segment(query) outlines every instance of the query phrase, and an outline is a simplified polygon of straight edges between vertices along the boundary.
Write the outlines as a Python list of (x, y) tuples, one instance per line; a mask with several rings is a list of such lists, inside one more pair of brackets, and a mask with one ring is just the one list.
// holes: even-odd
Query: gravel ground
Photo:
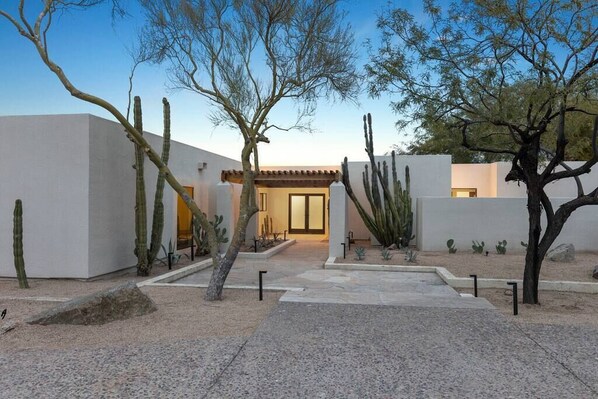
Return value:
[[(518, 315), (513, 317), (512, 290), (508, 289), (480, 289), (478, 295), (485, 298), (497, 308), (509, 321), (527, 324), (542, 324), (568, 326), (586, 326), (598, 328), (598, 294), (589, 294), (549, 291), (539, 291), (540, 305), (525, 305), (521, 303), (522, 291), (518, 291)], [(472, 290), (458, 289), (462, 292), (472, 293)]]
[[(147, 315), (96, 326), (56, 325), (44, 326), (19, 323), (15, 329), (0, 336), (0, 346), (2, 352), (29, 349), (44, 349), (104, 347), (155, 342), (167, 342), (185, 339), (194, 339), (220, 337), (248, 337), (277, 304), (282, 292), (265, 292), (263, 301), (258, 301), (257, 292), (246, 290), (225, 290), (224, 300), (220, 302), (207, 302), (202, 299), (205, 291), (197, 288), (163, 287), (143, 287), (142, 291), (148, 294), (158, 307), (157, 311)], [(15, 300), (13, 301), (0, 301), (0, 308), (7, 308), (7, 314), (1, 325), (13, 321), (20, 322), (29, 316), (53, 305), (47, 302)], [(71, 282), (75, 284), (87, 284), (82, 282)]]
[[(525, 262), (525, 253), (508, 253), (504, 255), (497, 254), (493, 248), (489, 248), (489, 255), (473, 254), (471, 250), (459, 250), (454, 255), (447, 252), (418, 252), (416, 263), (409, 263), (404, 260), (404, 254), (400, 251), (390, 251), (394, 255), (390, 261), (384, 261), (380, 254), (380, 247), (371, 247), (369, 243), (358, 241), (357, 244), (352, 244), (351, 251), (347, 253), (346, 259), (336, 258), (337, 263), (406, 265), (413, 266), (437, 266), (444, 267), (457, 277), (467, 277), (471, 274), (477, 274), (481, 278), (499, 278), (508, 279), (513, 278), (522, 279)], [(592, 276), (593, 269), (598, 263), (598, 252), (576, 252), (576, 261), (569, 263), (555, 262), (544, 260), (540, 275), (540, 280), (558, 280), (588, 282), (598, 283)], [(356, 260), (354, 249), (358, 246), (366, 247), (366, 259), (362, 261)]]

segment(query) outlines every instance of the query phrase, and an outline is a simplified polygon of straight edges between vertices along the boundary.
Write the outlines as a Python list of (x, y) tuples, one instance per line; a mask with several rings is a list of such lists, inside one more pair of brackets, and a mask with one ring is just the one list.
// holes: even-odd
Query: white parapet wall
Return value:
[[(418, 248), (423, 251), (447, 251), (446, 241), (450, 238), (454, 239), (456, 248), (465, 252), (471, 249), (472, 240), (485, 241), (486, 247), (489, 251), (494, 251), (495, 246), (499, 240), (507, 240), (507, 250), (514, 252), (525, 251), (520, 242), (528, 242), (528, 217), (525, 198), (417, 198), (417, 216)], [(554, 245), (572, 242), (577, 250), (586, 251), (598, 251), (598, 206), (585, 206), (575, 211), (568, 220)], [(551, 200), (555, 209), (569, 199), (558, 198)]]
[[(419, 197), (447, 197), (451, 195), (451, 155), (401, 155), (396, 157), (396, 165), (398, 178), (405, 185), (405, 166), (409, 166), (411, 185), (412, 209), (417, 217), (415, 199)], [(370, 212), (370, 205), (367, 200), (363, 184), (362, 174), (365, 166), (370, 162), (361, 161), (348, 163), (351, 184), (356, 196), (364, 208)], [(348, 199), (348, 229), (352, 231), (356, 239), (370, 239), (371, 235), (365, 226), (352, 201)], [(389, 167), (390, 174), (391, 156), (375, 156), (376, 161), (381, 163), (386, 161)], [(417, 228), (414, 222), (413, 230), (416, 235)], [(416, 244), (415, 239), (411, 244)]]
[[(135, 174), (132, 166), (134, 162), (134, 148), (120, 124), (88, 114), (74, 115), (19, 116), (0, 117), (0, 228), (0, 277), (15, 277), (12, 250), (12, 215), (15, 199), (19, 198), (23, 200), (24, 252), (26, 269), (28, 277), (71, 278), (89, 278), (133, 266), (137, 263), (133, 252), (134, 238)], [(216, 184), (219, 180), (221, 170), (240, 168), (239, 162), (175, 141), (177, 133), (173, 131), (169, 167), (182, 185), (194, 187), (195, 201), (212, 220), (216, 210)], [(177, 194), (166, 184), (163, 201), (165, 213), (163, 244), (167, 246), (170, 239), (176, 242)], [(146, 159), (145, 168), (149, 240), (157, 173), (157, 168)], [(162, 137), (146, 132), (145, 137), (157, 151), (161, 151)], [(238, 200), (233, 206), (233, 218), (238, 214)], [(234, 184), (236, 198), (240, 188)]]

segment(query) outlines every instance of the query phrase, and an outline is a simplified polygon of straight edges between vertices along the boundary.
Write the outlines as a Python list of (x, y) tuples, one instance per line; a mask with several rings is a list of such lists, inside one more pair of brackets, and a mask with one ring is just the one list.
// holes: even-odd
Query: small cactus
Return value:
[(506, 249), (507, 241), (505, 240), (501, 241), (500, 240), (496, 246), (496, 250), (498, 254), (502, 254), (502, 255), (506, 254)]
[(478, 253), (481, 254), (484, 252), (484, 248), (485, 244), (484, 241), (481, 241), (481, 243), (476, 240), (472, 240), (472, 249), (474, 253)]
[(381, 255), (383, 260), (387, 261), (393, 258), (391, 257), (393, 256), (391, 252), (388, 248), (383, 248), (381, 251)]
[(25, 266), (23, 252), (23, 240), (22, 213), (22, 201), (18, 198), (15, 202), (15, 206), (13, 216), (13, 251), (15, 267), (20, 288), (29, 288), (29, 287), (25, 270)]
[(405, 260), (410, 263), (416, 263), (418, 253), (417, 252), (410, 249), (407, 249), (405, 253)]
[(457, 250), (454, 245), (454, 241), (453, 239), (449, 239), (447, 242), (447, 246), (449, 250), (449, 254), (453, 254), (457, 252)]
[(364, 247), (358, 247), (354, 250), (357, 257), (356, 259), (359, 260), (365, 260), (366, 250)]

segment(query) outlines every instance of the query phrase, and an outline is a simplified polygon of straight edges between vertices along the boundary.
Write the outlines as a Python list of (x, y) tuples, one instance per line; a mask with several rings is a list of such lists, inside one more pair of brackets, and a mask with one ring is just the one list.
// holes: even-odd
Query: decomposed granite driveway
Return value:
[(85, 350), (34, 350), (0, 354), (0, 398), (136, 397), (287, 398), (591, 398), (597, 397), (598, 338), (594, 329), (535, 326), (521, 328), (508, 322), (495, 310), (282, 302), (249, 338), (204, 339)]
[[(250, 336), (191, 339), (122, 345), (115, 341), (113, 347), (90, 349), (31, 349), (19, 351), (0, 351), (0, 398), (88, 398), (104, 397), (143, 398), (503, 398), (598, 398), (598, 331), (593, 327), (577, 327), (516, 324), (510, 322), (482, 298), (464, 298), (429, 273), (343, 272), (296, 264), (297, 272), (267, 276), (287, 285), (294, 284), (305, 289), (287, 292), (275, 308)], [(239, 283), (247, 284), (261, 264), (236, 272)], [(165, 288), (176, 296), (177, 286)]]

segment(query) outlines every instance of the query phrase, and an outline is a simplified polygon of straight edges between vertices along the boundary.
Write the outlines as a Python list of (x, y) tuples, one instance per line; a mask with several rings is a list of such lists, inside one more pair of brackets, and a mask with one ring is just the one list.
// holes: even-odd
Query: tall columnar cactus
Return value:
[[(147, 218), (145, 190), (144, 171), (144, 152), (142, 147), (135, 145), (135, 160), (136, 182), (135, 226), (136, 237), (135, 242), (135, 254), (137, 257), (137, 275), (141, 276), (145, 276), (149, 275), (151, 266), (148, 261), (147, 238)], [(139, 96), (135, 96), (134, 101), (134, 125), (136, 130), (142, 134), (143, 130), (142, 117), (141, 100)]]
[(13, 246), (14, 262), (18, 281), (20, 288), (29, 288), (25, 268), (23, 250), (23, 238), (22, 215), (22, 201), (18, 198), (15, 202), (15, 206), (13, 216)]
[(394, 150), (391, 155), (392, 182), (389, 182), (389, 173), (386, 161), (382, 162), (382, 167), (375, 161), (374, 152), (372, 124), (371, 114), (363, 117), (366, 149), (370, 162), (369, 167), (366, 163), (362, 177), (366, 196), (371, 208), (372, 214), (368, 213), (359, 201), (353, 191), (350, 182), (347, 157), (345, 157), (342, 167), (343, 175), (343, 180), (347, 193), (355, 205), (367, 228), (382, 245), (387, 246), (394, 244), (400, 247), (407, 247), (413, 237), (412, 232), (413, 219), (412, 204), (410, 193), (410, 178), (408, 165), (405, 169), (405, 189), (398, 179), (396, 168), (396, 156)]
[[(152, 223), (152, 228), (150, 248), (148, 254), (148, 263), (150, 266), (156, 258), (161, 247), (164, 222), (164, 212), (163, 197), (165, 182), (165, 174), (159, 171), (156, 187), (154, 202), (154, 207)], [(163, 163), (167, 165), (169, 160), (170, 142), (170, 105), (166, 98), (163, 98), (163, 121), (164, 125), (163, 140), (163, 144), (161, 158)]]

